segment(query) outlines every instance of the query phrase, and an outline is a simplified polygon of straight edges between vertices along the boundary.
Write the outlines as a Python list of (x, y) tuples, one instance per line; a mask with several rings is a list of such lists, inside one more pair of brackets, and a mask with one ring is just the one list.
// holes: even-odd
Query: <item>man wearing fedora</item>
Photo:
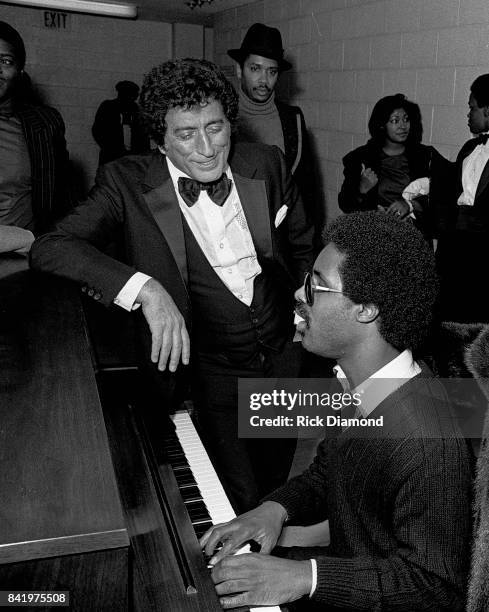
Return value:
[(292, 66), (284, 57), (281, 34), (278, 29), (256, 22), (248, 30), (239, 49), (228, 49), (228, 55), (237, 62), (237, 74), (241, 84), (239, 91), (239, 114), (237, 128), (237, 140), (249, 142), (257, 142), (278, 146), (285, 155), (288, 169), (294, 177), (301, 193), (306, 208), (314, 218), (316, 227), (319, 231), (321, 215), (317, 209), (311, 160), (304, 117), (300, 108), (286, 104), (276, 99), (274, 90), (281, 72), (289, 70)]

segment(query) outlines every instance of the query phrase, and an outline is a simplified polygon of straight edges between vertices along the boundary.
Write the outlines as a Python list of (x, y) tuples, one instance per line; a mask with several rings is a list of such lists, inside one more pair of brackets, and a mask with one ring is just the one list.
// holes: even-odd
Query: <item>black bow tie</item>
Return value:
[(224, 173), (217, 181), (207, 183), (203, 183), (196, 180), (184, 177), (179, 177), (178, 182), (178, 188), (179, 192), (186, 204), (190, 207), (196, 203), (202, 190), (206, 191), (213, 202), (220, 206), (224, 204), (231, 190), (232, 182)]
[(484, 146), (489, 138), (489, 134), (485, 133), (477, 136), (476, 139), (477, 145), (482, 144)]

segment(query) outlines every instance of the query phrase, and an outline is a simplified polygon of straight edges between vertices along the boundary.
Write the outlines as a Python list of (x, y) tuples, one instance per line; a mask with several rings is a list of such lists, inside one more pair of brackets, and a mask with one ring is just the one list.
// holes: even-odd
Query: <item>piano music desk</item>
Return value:
[(48, 278), (37, 279), (27, 269), (26, 258), (4, 255), (0, 259), (0, 458), (0, 585), (2, 590), (70, 590), (70, 610), (125, 610), (128, 606), (128, 586), (129, 540), (120, 503), (93, 369), (88, 349), (81, 307), (76, 288)]

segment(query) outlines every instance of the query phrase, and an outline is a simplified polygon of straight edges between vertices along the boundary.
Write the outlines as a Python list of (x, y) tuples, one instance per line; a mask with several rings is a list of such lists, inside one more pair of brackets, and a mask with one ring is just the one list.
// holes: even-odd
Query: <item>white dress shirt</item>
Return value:
[[(357, 408), (356, 412), (358, 412), (360, 418), (365, 418), (387, 397), (395, 391), (406, 382), (421, 372), (421, 368), (414, 360), (411, 351), (406, 349), (380, 369), (374, 373), (367, 379), (351, 390), (349, 382), (345, 374), (339, 365), (335, 365), (333, 369), (337, 377), (345, 392), (360, 394), (361, 398), (361, 403)], [(381, 385), (375, 382), (381, 380)]]
[(457, 201), (457, 205), (473, 206), (478, 185), (484, 168), (489, 159), (489, 140), (485, 145), (480, 144), (476, 146), (472, 152), (463, 160), (462, 167), (462, 184), (463, 190)]
[[(231, 168), (227, 168), (226, 175), (233, 182), (231, 191), (223, 206), (219, 206), (212, 201), (205, 190), (201, 191), (198, 201), (190, 208), (184, 201), (178, 192), (178, 178), (189, 176), (177, 169), (169, 159), (165, 157), (181, 211), (199, 245), (213, 269), (234, 296), (250, 307), (253, 297), (253, 280), (261, 271), (253, 242), (234, 182)], [(139, 272), (132, 276), (115, 298), (113, 302), (129, 311), (137, 307), (134, 302), (141, 288), (150, 277)]]

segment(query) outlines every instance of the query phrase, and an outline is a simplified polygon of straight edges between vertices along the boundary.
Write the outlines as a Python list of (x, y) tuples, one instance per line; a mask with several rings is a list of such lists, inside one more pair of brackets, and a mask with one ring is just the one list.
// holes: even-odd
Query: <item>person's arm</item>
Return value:
[(12, 252), (20, 254), (27, 254), (34, 240), (34, 236), (31, 231), (19, 227), (0, 225), (0, 253), (8, 253)]
[(250, 553), (236, 556), (229, 556), (225, 558), (213, 568), (211, 573), (221, 605), (225, 609), (234, 609), (241, 606), (279, 605), (295, 601), (309, 594), (311, 589), (312, 579), (311, 561), (307, 560), (298, 561), (280, 558), (268, 555)]
[(371, 209), (369, 194), (376, 186), (378, 181), (378, 177), (374, 170), (364, 162), (356, 149), (343, 158), (344, 171), (343, 169), (344, 178), (342, 186), (338, 195), (338, 201), (340, 209), (346, 213)]
[(307, 469), (301, 474), (290, 479), (283, 485), (265, 497), (264, 501), (270, 500), (279, 504), (286, 509), (289, 524), (311, 525), (322, 521), (328, 518), (328, 498), (329, 492), (326, 484), (330, 467), (330, 457), (336, 452), (335, 440), (325, 439), (317, 447), (315, 458)]
[[(210, 565), (214, 565), (227, 556), (234, 553), (248, 541), (253, 540), (261, 546), (261, 554), (268, 554), (276, 544), (281, 533), (283, 525), (287, 518), (287, 514), (283, 506), (275, 502), (266, 501), (254, 509), (245, 513), (226, 523), (216, 525), (210, 528), (200, 539), (200, 544), (210, 558)], [(222, 543), (222, 548), (216, 552), (217, 543)]]
[(456, 162), (452, 162), (448, 160), (433, 148), (429, 173), (430, 181), (430, 189), (429, 200), (427, 208), (430, 216), (433, 234), (436, 239), (447, 230), (451, 228), (457, 212), (457, 199), (460, 194), (462, 161), (466, 155), (466, 149), (464, 146), (459, 153)]
[(86, 201), (78, 206), (68, 215), (59, 221), (53, 230), (38, 237), (32, 247), (30, 257), (31, 267), (35, 270), (52, 274), (77, 282), (80, 286), (94, 289), (100, 296), (100, 302), (106, 306), (110, 306), (122, 287), (137, 270), (129, 265), (117, 260), (103, 252), (106, 246), (111, 243), (121, 230), (124, 217), (124, 206), (114, 178), (102, 168), (97, 174), (95, 186), (91, 191)]
[[(109, 245), (122, 227), (125, 217), (123, 201), (115, 179), (107, 166), (98, 170), (96, 184), (85, 203), (77, 207), (66, 217), (59, 222), (54, 230), (41, 236), (34, 242), (30, 256), (31, 267), (35, 270), (56, 275), (76, 282), (105, 306), (111, 306), (121, 291), (138, 270), (102, 252), (105, 246)], [(189, 359), (189, 340), (184, 319), (168, 292), (158, 281), (152, 279), (144, 284), (136, 297), (136, 303), (140, 304), (151, 332), (152, 340), (151, 359), (161, 371), (165, 369), (168, 357), (170, 369), (174, 370), (181, 357), (185, 365)]]

